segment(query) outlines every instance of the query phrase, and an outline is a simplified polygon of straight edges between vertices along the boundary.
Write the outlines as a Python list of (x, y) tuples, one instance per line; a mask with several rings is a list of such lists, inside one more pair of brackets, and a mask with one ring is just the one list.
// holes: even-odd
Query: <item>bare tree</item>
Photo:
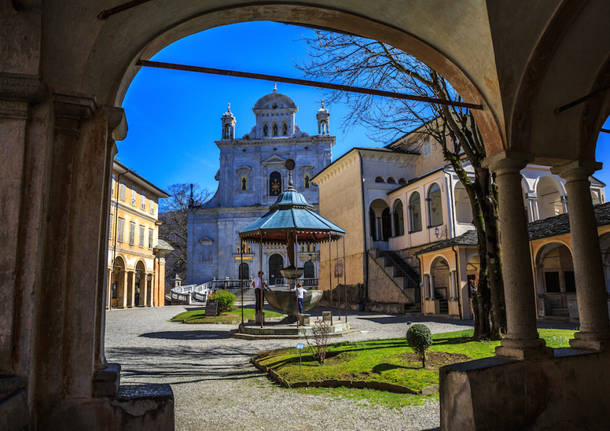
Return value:
[(186, 184), (174, 184), (169, 187), (170, 198), (165, 199), (161, 202), (159, 217), (163, 223), (160, 227), (159, 232), (159, 236), (170, 244), (174, 249), (166, 258), (166, 280), (170, 281), (177, 274), (184, 280), (186, 276), (188, 218), (188, 214), (192, 209), (200, 206), (209, 199), (210, 193), (205, 189), (201, 189), (198, 185)]
[[(382, 98), (371, 95), (342, 92), (334, 92), (329, 95), (329, 102), (346, 102), (351, 108), (342, 125), (346, 128), (357, 123), (369, 126), (372, 138), (381, 141), (401, 136), (414, 129), (422, 135), (432, 137), (441, 147), (445, 159), (454, 170), (467, 193), (472, 207), (473, 221), (477, 231), (480, 262), (478, 286), (473, 300), (475, 315), (475, 337), (497, 339), (505, 328), (505, 314), (503, 288), (499, 255), (497, 215), (497, 194), (493, 176), (483, 162), (486, 156), (485, 147), (471, 111), (465, 108), (431, 103), (416, 102), (400, 99)], [(344, 84), (413, 94), (450, 101), (461, 101), (460, 96), (445, 79), (422, 62), (398, 49), (378, 41), (358, 37), (353, 35), (322, 31), (317, 31), (314, 36), (305, 38), (309, 53), (309, 60), (298, 66), (309, 78), (321, 78), (340, 82)]]

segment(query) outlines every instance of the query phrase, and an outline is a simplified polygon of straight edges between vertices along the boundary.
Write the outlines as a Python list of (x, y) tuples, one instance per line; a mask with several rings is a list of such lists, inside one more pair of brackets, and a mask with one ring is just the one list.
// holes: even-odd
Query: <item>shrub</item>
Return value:
[(218, 290), (212, 294), (208, 299), (214, 300), (218, 302), (218, 313), (226, 312), (232, 310), (233, 306), (236, 296), (233, 294), (225, 290)]
[(331, 327), (329, 321), (322, 320), (318, 319), (314, 323), (312, 327), (313, 339), (313, 345), (309, 342), (309, 338), (305, 337), (310, 348), (313, 352), (313, 357), (318, 361), (320, 365), (323, 365), (325, 360), (328, 347), (328, 340), (330, 332)]
[(426, 364), (426, 353), (427, 349), (431, 346), (433, 341), (431, 332), (429, 328), (425, 325), (421, 324), (415, 324), (410, 326), (408, 330), (406, 335), (407, 343), (410, 347), (414, 349), (417, 354), (422, 362), (422, 367), (425, 368)]

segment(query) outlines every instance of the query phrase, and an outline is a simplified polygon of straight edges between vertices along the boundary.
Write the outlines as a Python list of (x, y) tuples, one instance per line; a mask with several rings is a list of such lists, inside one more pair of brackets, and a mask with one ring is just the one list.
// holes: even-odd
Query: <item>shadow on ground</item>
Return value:
[(190, 331), (165, 331), (144, 333), (139, 335), (140, 337), (161, 339), (182, 340), (202, 340), (223, 338), (229, 338), (232, 332), (233, 331), (204, 330), (192, 330)]

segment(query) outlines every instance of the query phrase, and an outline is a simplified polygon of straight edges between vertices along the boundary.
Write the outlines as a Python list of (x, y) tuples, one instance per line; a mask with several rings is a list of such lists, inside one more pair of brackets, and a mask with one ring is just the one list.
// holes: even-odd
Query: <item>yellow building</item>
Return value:
[(164, 256), (172, 249), (166, 242), (158, 239), (158, 228), (161, 223), (158, 219), (158, 199), (170, 197), (167, 193), (117, 161), (114, 161), (113, 168), (109, 230), (109, 241), (107, 261), (108, 274), (107, 299), (107, 308), (126, 308), (138, 306), (164, 306), (165, 264)]

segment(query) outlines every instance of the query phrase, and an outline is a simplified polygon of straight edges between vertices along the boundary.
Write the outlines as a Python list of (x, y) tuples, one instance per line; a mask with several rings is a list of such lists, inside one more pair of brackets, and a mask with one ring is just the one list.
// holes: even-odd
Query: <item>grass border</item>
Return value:
[[(403, 394), (426, 395), (439, 391), (437, 385), (430, 386), (417, 391), (405, 386), (384, 382), (357, 380), (348, 380), (330, 379), (318, 381), (304, 381), (291, 384), (271, 368), (260, 363), (260, 360), (266, 357), (271, 353), (276, 351), (261, 351), (249, 360), (256, 368), (265, 373), (274, 382), (286, 388), (302, 388), (306, 387), (329, 388), (343, 387), (361, 389), (371, 389)], [(280, 351), (286, 349), (277, 349)]]

